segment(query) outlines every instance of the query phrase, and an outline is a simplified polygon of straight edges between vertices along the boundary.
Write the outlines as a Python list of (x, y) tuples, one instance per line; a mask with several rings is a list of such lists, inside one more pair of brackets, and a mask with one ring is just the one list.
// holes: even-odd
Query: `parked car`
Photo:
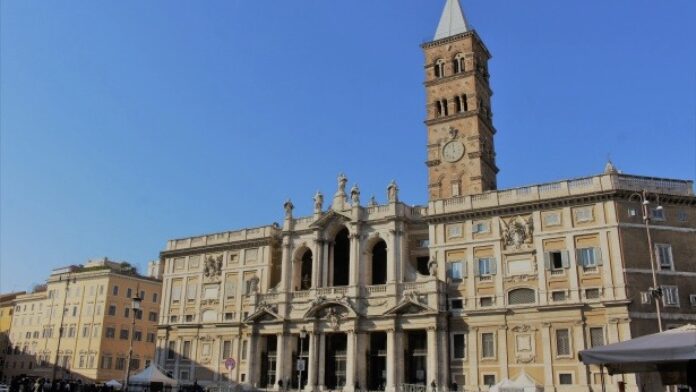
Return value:
[(9, 389), (8, 385), (4, 384), (0, 384), (0, 392), (9, 392)]

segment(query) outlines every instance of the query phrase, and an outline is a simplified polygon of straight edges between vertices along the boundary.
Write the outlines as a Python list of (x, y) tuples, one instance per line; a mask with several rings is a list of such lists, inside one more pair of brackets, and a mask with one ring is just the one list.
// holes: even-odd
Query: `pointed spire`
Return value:
[(444, 9), (435, 35), (434, 40), (437, 40), (463, 33), (469, 31), (469, 26), (459, 3), (459, 0), (447, 0), (447, 2)]

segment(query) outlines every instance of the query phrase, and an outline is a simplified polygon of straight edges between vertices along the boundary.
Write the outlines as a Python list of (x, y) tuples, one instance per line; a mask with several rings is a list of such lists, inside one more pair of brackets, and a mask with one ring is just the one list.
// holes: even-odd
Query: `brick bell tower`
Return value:
[(480, 193), (496, 189), (496, 175), (498, 171), (495, 162), (495, 152), (493, 138), (496, 131), (492, 124), (491, 99), (492, 93), (489, 85), (488, 62), (491, 56), (478, 34), (469, 27), (458, 0), (447, 0), (433, 41), (423, 44), (426, 75), (425, 82), (427, 105), (427, 160), (429, 188), (429, 199), (433, 200)]

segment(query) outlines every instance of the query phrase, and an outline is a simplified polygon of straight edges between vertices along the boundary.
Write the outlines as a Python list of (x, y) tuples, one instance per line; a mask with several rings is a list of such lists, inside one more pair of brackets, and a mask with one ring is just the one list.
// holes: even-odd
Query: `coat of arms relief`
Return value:
[(501, 231), (502, 239), (506, 250), (523, 250), (533, 248), (533, 235), (534, 229), (532, 216), (523, 217), (518, 215), (518, 216), (500, 219)]

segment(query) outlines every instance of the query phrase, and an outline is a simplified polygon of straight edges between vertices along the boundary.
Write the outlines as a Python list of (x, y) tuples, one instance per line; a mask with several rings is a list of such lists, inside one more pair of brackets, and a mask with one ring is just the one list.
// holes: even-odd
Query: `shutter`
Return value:
[(597, 266), (602, 266), (603, 264), (603, 262), (601, 248), (597, 247), (595, 248), (593, 248), (595, 261)]
[(545, 269), (547, 270), (551, 270), (550, 253), (548, 252), (544, 252), (544, 261)]
[(496, 258), (489, 258), (489, 266), (490, 274), (492, 275), (496, 275), (497, 273), (497, 265)]
[(577, 263), (583, 267), (587, 267), (587, 263), (585, 259), (583, 259), (581, 253), (581, 249), (576, 249), (575, 251), (576, 255), (576, 259)]
[(570, 268), (569, 254), (568, 251), (561, 251), (561, 255), (563, 268), (567, 268), (566, 269)]
[(479, 267), (478, 263), (479, 263), (478, 259), (475, 259), (474, 264), (474, 275), (475, 277), (479, 277), (480, 275), (479, 271)]

